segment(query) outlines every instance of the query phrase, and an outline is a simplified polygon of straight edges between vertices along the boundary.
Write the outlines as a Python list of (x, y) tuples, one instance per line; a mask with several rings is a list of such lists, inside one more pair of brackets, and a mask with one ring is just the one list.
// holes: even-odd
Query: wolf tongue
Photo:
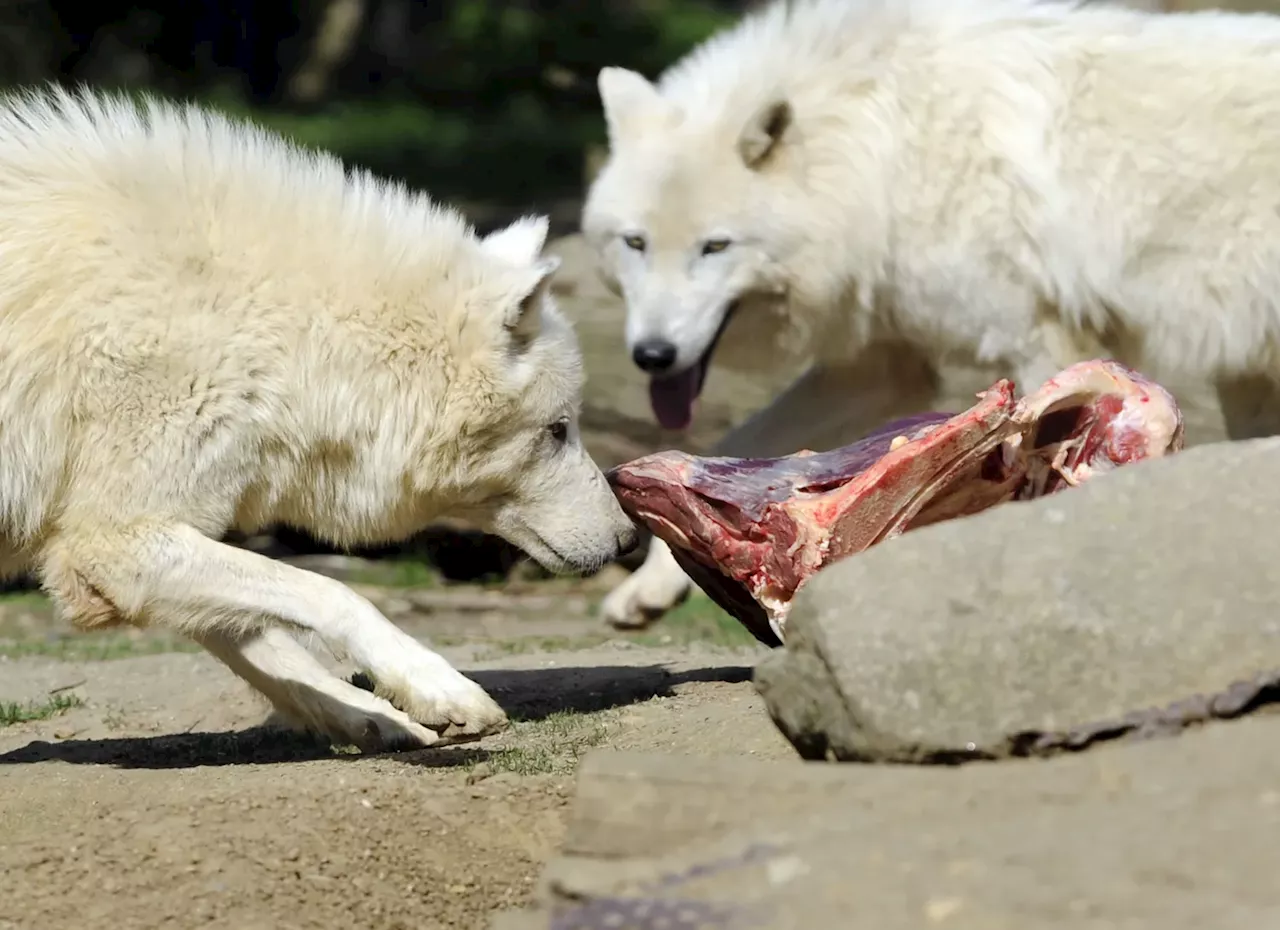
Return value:
[(682, 430), (688, 427), (692, 418), (692, 408), (699, 391), (701, 379), (700, 366), (695, 365), (682, 374), (662, 379), (655, 378), (650, 380), (650, 393), (651, 405), (658, 422), (664, 429), (675, 430)]

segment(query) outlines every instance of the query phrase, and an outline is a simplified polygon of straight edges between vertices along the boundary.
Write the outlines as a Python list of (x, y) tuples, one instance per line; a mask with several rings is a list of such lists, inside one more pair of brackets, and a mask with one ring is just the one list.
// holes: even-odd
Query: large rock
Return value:
[(1264, 694), (1280, 665), (1280, 534), (1275, 523), (1280, 512), (1280, 439), (1202, 446), (1168, 459), (1131, 466), (1062, 494), (911, 532), (823, 570), (801, 591), (789, 620), (787, 646), (761, 663), (755, 679), (776, 722), (805, 758), (912, 761), (993, 757), (1060, 748), (1137, 730), (1142, 734), (1241, 711)]

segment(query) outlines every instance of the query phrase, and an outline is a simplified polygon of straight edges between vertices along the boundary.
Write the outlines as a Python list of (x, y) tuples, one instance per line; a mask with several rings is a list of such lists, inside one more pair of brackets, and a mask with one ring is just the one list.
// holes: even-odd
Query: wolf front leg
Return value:
[(192, 637), (271, 702), (276, 711), (292, 725), (323, 735), (337, 743), (354, 745), (366, 752), (418, 748), (439, 743), (440, 735), (416, 722), (386, 700), (333, 676), (312, 654), (280, 627), (266, 626), (261, 629), (234, 633), (222, 630), (201, 629)]
[[(506, 727), (507, 715), (480, 686), (461, 675), (443, 658), (393, 625), (369, 602), (339, 582), (214, 541), (188, 525), (146, 525), (115, 528), (79, 525), (49, 543), (42, 572), (47, 587), (72, 617), (114, 615), (135, 622), (163, 623), (201, 640), (220, 635), (224, 658), (242, 661), (239, 670), (268, 674), (279, 670), (279, 662), (266, 660), (263, 648), (282, 648), (277, 638), (246, 652), (246, 638), (270, 622), (315, 633), (337, 654), (345, 656), (374, 677), (378, 694), (436, 735), (436, 745), (477, 739)], [(344, 688), (329, 695), (352, 697)]]
[[(765, 408), (728, 433), (714, 448), (713, 455), (768, 457), (792, 454), (805, 448), (820, 451), (848, 444), (891, 418), (931, 408), (938, 399), (940, 383), (934, 366), (920, 350), (904, 342), (880, 342), (872, 344), (852, 364), (815, 364)], [(654, 537), (644, 563), (606, 596), (600, 609), (606, 622), (617, 629), (635, 629), (649, 626), (686, 597), (693, 586), (663, 541)]]

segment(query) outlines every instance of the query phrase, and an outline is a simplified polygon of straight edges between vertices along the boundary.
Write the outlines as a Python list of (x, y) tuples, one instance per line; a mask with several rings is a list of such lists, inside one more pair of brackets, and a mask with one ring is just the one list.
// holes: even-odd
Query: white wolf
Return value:
[[(342, 545), (402, 539), (445, 514), (468, 518), (516, 543), (552, 569), (590, 569), (634, 545), (635, 532), (580, 443), (576, 417), (583, 375), (576, 337), (547, 294), (555, 260), (540, 259), (547, 222), (529, 217), (480, 240), (459, 215), (401, 187), (345, 171), (338, 159), (295, 149), (276, 137), (199, 109), (53, 90), (0, 101), (0, 570), (34, 570), (62, 613), (82, 629), (120, 623), (167, 625), (192, 636), (298, 724), (369, 749), (472, 740), (506, 725), (505, 712), (480, 688), (342, 584), (216, 541), (225, 531), (285, 522)], [(376, 696), (330, 674), (289, 632), (310, 633), (372, 674)]]
[[(584, 206), (582, 229), (627, 307), (626, 339), (635, 363), (652, 375), (652, 401), (659, 420), (673, 429), (686, 424), (720, 333), (761, 350), (747, 365), (778, 364), (777, 322), (814, 366), (777, 401), (723, 441), (723, 454), (776, 454), (847, 441), (894, 406), (926, 406), (939, 361), (949, 357), (1009, 373), (1024, 387), (1079, 359), (1110, 354), (1160, 376), (1216, 387), (1229, 436), (1251, 435), (1250, 405), (1272, 392), (1280, 356), (1280, 17), (1215, 11), (1166, 15), (1109, 5), (1027, 0), (796, 0), (775, 3), (709, 40), (652, 83), (632, 71), (606, 67), (598, 76), (611, 149)], [(644, 565), (608, 596), (604, 614), (617, 625), (639, 625), (679, 601), (690, 585), (664, 546), (656, 541)]]

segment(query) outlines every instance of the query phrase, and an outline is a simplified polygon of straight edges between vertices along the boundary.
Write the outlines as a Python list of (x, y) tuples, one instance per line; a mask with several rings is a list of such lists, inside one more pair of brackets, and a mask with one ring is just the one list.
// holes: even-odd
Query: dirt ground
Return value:
[[(593, 579), (450, 586), (413, 564), (321, 568), (350, 578), (400, 626), (427, 640), (490, 690), (518, 722), (506, 734), (471, 746), (369, 757), (333, 749), (268, 728), (267, 706), (222, 666), (177, 638), (157, 632), (76, 636), (61, 626), (43, 599), (27, 593), (0, 597), (0, 930), (112, 927), (334, 928), (486, 928), (492, 912), (526, 903), (544, 863), (557, 851), (578, 756), (593, 747), (788, 758), (793, 753), (768, 720), (750, 682), (751, 665), (764, 650), (702, 597), (694, 599), (661, 626), (643, 634), (614, 634), (594, 614), (600, 598), (621, 577), (615, 565)], [(560, 276), (560, 301), (577, 320), (591, 379), (583, 422), (592, 450), (605, 465), (678, 441), (654, 427), (641, 377), (624, 359), (618, 305), (590, 278), (570, 271)], [(708, 385), (695, 435), (678, 442), (688, 449), (702, 446), (763, 399), (770, 386), (719, 373)], [(573, 241), (565, 244), (569, 268), (582, 261)]]
[(264, 727), (266, 706), (216, 661), (160, 634), (68, 637), (49, 616), (47, 604), (29, 595), (10, 596), (0, 604), (0, 928), (212, 926), (216, 927), (484, 928), (492, 911), (526, 903), (542, 864), (557, 850), (576, 760), (592, 746), (786, 758), (792, 752), (770, 724), (750, 683), (750, 664), (762, 652), (706, 601), (694, 599), (660, 632), (622, 636), (604, 630), (591, 611), (611, 573), (583, 583), (549, 582), (509, 591), (467, 586), (361, 587), (407, 630), (438, 645), (447, 657), (486, 686), (518, 721), (505, 735), (470, 746), (362, 757)]

